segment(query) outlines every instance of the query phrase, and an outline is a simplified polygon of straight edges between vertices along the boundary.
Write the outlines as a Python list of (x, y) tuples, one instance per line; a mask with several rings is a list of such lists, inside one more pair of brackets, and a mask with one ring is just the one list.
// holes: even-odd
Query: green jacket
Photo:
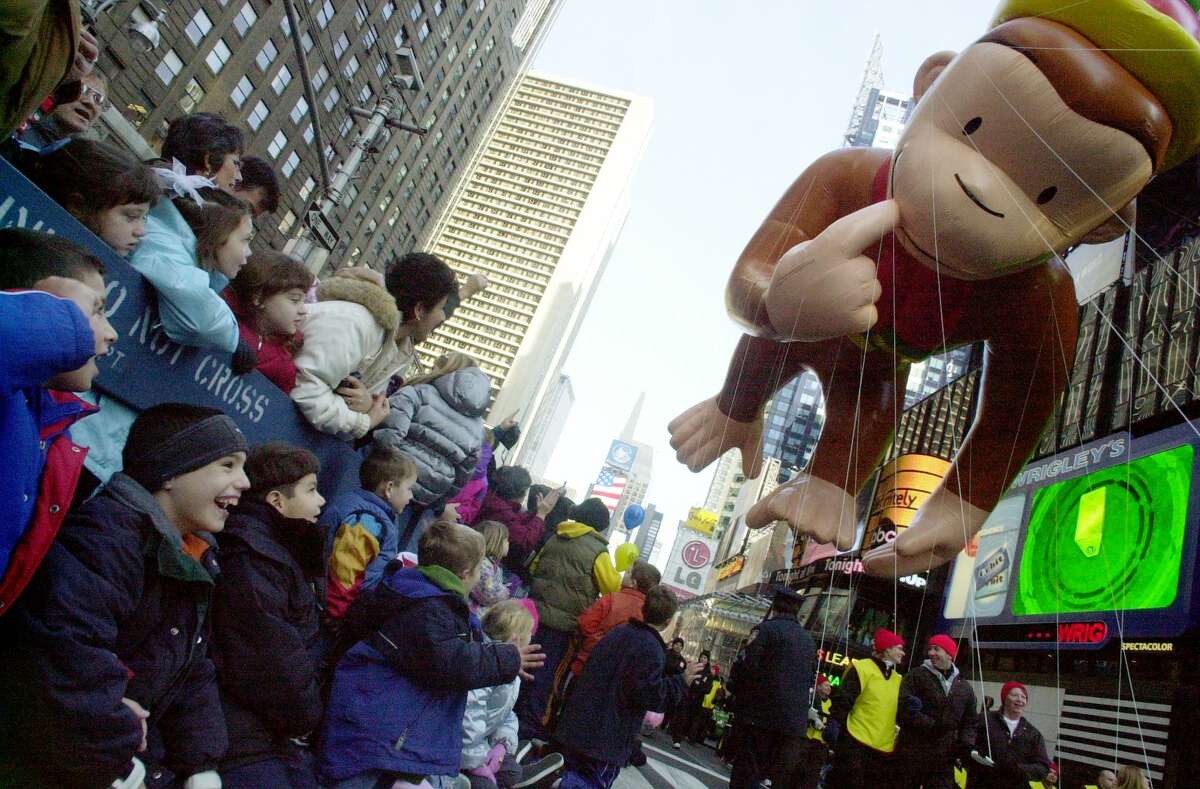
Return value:
[(554, 536), (544, 546), (531, 566), (532, 578), (531, 596), (536, 601), (541, 625), (569, 634), (575, 630), (577, 617), (593, 603), (602, 592), (616, 591), (608, 588), (614, 578), (618, 588), (620, 582), (607, 551), (607, 539), (592, 528), (574, 521), (565, 521), (559, 525)]
[(31, 115), (65, 78), (71, 69), (81, 28), (79, 5), (76, 0), (7, 0), (0, 4), (0, 139), (6, 138)]

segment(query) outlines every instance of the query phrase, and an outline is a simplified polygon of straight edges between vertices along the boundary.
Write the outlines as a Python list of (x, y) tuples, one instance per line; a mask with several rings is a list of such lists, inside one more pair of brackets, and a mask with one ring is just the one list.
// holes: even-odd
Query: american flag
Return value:
[(616, 508), (620, 499), (627, 480), (619, 471), (606, 467), (600, 473), (592, 489), (592, 495), (602, 500), (611, 514)]

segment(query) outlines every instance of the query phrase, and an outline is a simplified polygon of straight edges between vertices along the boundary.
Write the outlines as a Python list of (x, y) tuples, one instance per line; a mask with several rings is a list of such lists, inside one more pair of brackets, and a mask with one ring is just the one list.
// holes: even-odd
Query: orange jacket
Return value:
[(571, 665), (571, 672), (577, 676), (581, 673), (590, 653), (599, 641), (613, 629), (632, 620), (643, 621), (643, 608), (646, 596), (635, 588), (622, 587), (619, 591), (604, 595), (580, 615), (577, 620), (582, 640)]

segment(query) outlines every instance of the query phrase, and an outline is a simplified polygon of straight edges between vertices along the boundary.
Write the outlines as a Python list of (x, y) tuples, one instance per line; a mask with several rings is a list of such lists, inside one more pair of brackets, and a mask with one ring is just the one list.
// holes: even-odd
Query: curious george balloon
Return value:
[(774, 391), (805, 369), (817, 373), (825, 390), (826, 425), (809, 467), (759, 502), (746, 516), (751, 528), (786, 519), (796, 531), (846, 550), (856, 538), (855, 497), (889, 447), (910, 364), (959, 345), (986, 343), (977, 414), (946, 476), (895, 541), (865, 554), (864, 565), (875, 575), (905, 575), (945, 563), (973, 536), (1032, 452), (1068, 380), (1075, 357), (1078, 317), (1073, 282), (1059, 256), (1075, 245), (1116, 239), (1132, 224), (1134, 199), (1152, 177), (1200, 151), (1200, 57), (1195, 12), (1182, 3), (1140, 0), (1007, 0), (998, 10), (987, 34), (960, 53), (938, 53), (925, 61), (915, 79), (916, 106), (894, 151), (849, 147), (826, 154), (799, 175), (751, 239), (735, 265), (727, 289), (727, 309), (744, 328), (719, 394), (685, 411), (668, 425), (679, 460), (697, 472), (730, 448), (739, 448), (749, 477), (761, 469), (762, 411)]

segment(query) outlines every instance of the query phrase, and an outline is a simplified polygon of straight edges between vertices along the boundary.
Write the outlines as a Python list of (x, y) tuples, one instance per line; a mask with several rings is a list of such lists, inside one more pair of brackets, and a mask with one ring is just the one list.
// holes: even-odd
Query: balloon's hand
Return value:
[(760, 416), (749, 422), (740, 422), (720, 413), (715, 396), (694, 406), (670, 421), (668, 428), (671, 435), (670, 444), (676, 451), (676, 458), (694, 472), (699, 472), (731, 448), (738, 448), (741, 453), (743, 472), (747, 478), (754, 479), (761, 473), (762, 461), (762, 421)]
[(857, 522), (855, 498), (838, 486), (821, 478), (802, 473), (766, 496), (750, 509), (746, 516), (746, 523), (751, 528), (760, 528), (779, 520), (787, 521), (795, 532), (809, 536), (819, 543), (833, 543), (842, 551), (852, 547), (855, 539)]
[(875, 305), (881, 292), (875, 259), (864, 254), (864, 250), (872, 252), (880, 240), (895, 228), (899, 215), (897, 202), (889, 200), (873, 204), (837, 220), (814, 238), (796, 245), (780, 256), (765, 296), (765, 304), (770, 322), (780, 338), (786, 340), (815, 341), (865, 332), (874, 325), (878, 317)]
[(951, 561), (977, 533), (990, 513), (969, 503), (944, 487), (939, 487), (921, 506), (909, 527), (902, 531), (893, 542), (868, 551), (863, 557), (864, 569), (870, 574), (882, 577), (899, 577), (928, 571)]

